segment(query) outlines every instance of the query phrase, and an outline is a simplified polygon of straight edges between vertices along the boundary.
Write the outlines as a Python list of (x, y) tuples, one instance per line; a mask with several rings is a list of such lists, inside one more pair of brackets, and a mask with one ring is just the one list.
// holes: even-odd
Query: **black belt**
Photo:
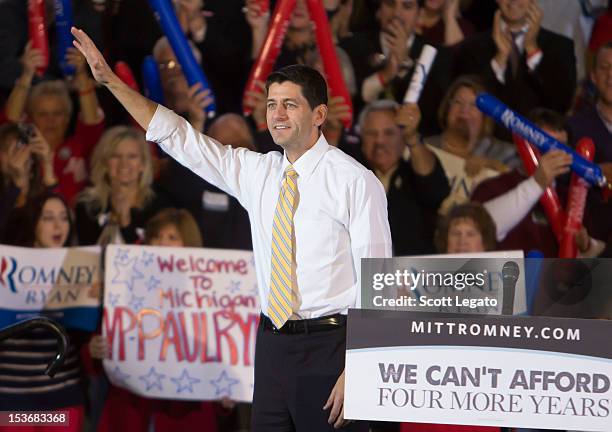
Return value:
[(262, 313), (261, 316), (261, 325), (263, 325), (264, 330), (272, 331), (273, 333), (288, 334), (296, 334), (314, 332), (326, 331), (340, 328), (345, 326), (347, 319), (345, 315), (339, 314), (331, 315), (318, 318), (299, 320), (289, 320), (279, 329), (277, 329), (270, 319)]

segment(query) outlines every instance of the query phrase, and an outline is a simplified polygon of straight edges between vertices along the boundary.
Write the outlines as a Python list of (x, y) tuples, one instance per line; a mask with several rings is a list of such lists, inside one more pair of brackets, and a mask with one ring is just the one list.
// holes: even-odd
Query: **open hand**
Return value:
[(331, 408), (328, 423), (333, 424), (334, 428), (338, 429), (346, 425), (352, 421), (344, 419), (344, 397), (345, 375), (344, 371), (343, 371), (333, 388), (329, 397), (323, 409), (326, 410)]
[(112, 80), (117, 78), (107, 63), (102, 54), (97, 48), (94, 43), (85, 32), (72, 26), (71, 32), (75, 39), (73, 42), (74, 45), (85, 58), (91, 69), (94, 79), (101, 84), (108, 85)]
[(22, 64), (23, 68), (22, 76), (30, 80), (32, 79), (36, 71), (36, 69), (44, 64), (44, 57), (42, 53), (39, 49), (33, 48), (29, 40), (27, 44), (26, 44), (24, 52), (20, 59), (20, 63)]

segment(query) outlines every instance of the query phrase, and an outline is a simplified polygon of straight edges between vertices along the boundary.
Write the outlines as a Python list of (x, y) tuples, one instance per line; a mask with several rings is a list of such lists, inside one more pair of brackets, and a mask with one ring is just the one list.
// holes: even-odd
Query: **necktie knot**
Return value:
[(286, 177), (295, 178), (297, 177), (297, 172), (292, 165), (290, 165), (286, 168), (285, 173)]

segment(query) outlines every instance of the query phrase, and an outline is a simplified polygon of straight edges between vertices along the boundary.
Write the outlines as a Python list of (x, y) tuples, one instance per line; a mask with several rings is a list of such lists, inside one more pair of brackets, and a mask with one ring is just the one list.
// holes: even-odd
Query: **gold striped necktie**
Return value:
[(270, 293), (268, 299), (268, 316), (276, 327), (280, 329), (293, 313), (292, 300), (296, 283), (295, 270), (295, 253), (294, 246), (295, 242), (293, 217), (299, 197), (297, 186), (297, 173), (291, 164), (286, 169), (277, 204), (273, 222), (272, 233)]

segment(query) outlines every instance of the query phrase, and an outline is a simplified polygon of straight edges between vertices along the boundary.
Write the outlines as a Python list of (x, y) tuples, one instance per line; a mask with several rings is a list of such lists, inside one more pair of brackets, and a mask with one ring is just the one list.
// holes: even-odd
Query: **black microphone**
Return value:
[(503, 266), (502, 270), (503, 292), (502, 315), (512, 315), (515, 295), (515, 288), (520, 272), (518, 264), (513, 261), (508, 261)]

